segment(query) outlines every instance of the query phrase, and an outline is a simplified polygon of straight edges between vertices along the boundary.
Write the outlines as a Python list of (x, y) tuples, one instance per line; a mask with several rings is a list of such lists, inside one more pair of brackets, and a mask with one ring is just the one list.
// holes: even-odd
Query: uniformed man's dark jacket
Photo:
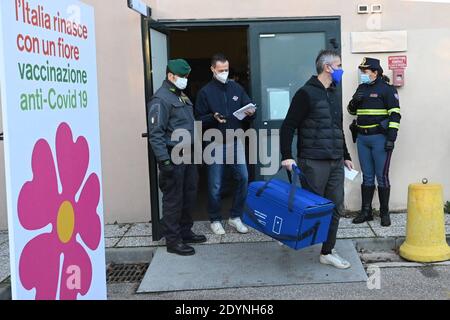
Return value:
[(334, 86), (326, 89), (317, 76), (313, 76), (296, 94), (293, 99), (286, 117), (281, 128), (280, 137), (281, 152), (283, 160), (289, 159), (293, 159), (291, 148), (294, 133), (297, 128), (298, 132), (298, 139), (297, 143), (298, 153), (298, 158), (321, 160), (337, 160), (343, 158), (347, 160), (351, 159), (346, 146), (343, 128), (343, 122), (342, 105), (336, 94), (336, 90)]
[(149, 129), (149, 139), (154, 153), (158, 162), (164, 161), (170, 159), (168, 147), (174, 147), (179, 141), (171, 141), (172, 133), (177, 129), (185, 129), (189, 131), (191, 135), (193, 144), (194, 134), (194, 124), (193, 105), (187, 96), (178, 89), (169, 81), (165, 80), (161, 88), (154, 94), (149, 103), (149, 113), (148, 117)]
[(362, 92), (362, 100), (352, 99), (349, 104), (348, 109), (350, 114), (358, 116), (357, 123), (360, 128), (370, 128), (381, 124), (384, 129), (387, 129), (387, 137), (391, 142), (396, 140), (401, 118), (398, 92), (397, 92), (396, 88), (385, 82), (382, 77), (378, 77), (373, 83), (367, 84), (361, 84), (357, 89)]
[[(225, 133), (227, 129), (242, 129), (242, 122), (233, 115), (233, 113), (252, 102), (250, 98), (241, 85), (234, 81), (229, 80), (224, 84), (215, 79), (213, 79), (199, 91), (195, 105), (195, 116), (198, 121), (202, 121), (204, 129), (216, 128)], [(227, 121), (225, 124), (221, 124), (213, 117), (216, 112), (226, 117)], [(244, 118), (245, 121), (252, 121), (257, 115), (252, 115), (254, 116)]]

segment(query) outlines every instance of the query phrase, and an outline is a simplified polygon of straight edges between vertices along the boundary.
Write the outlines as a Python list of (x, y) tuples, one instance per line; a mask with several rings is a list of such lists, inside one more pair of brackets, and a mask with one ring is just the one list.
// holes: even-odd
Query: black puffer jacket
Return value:
[(343, 130), (343, 122), (342, 105), (334, 87), (326, 89), (315, 75), (295, 94), (286, 118), (281, 128), (280, 137), (280, 143), (282, 156), (283, 160), (288, 159), (293, 159), (292, 152), (292, 143), (295, 130), (298, 129), (298, 139), (297, 144), (298, 152), (297, 157), (300, 158), (322, 160), (336, 160), (344, 158), (347, 160), (351, 159), (346, 146)]

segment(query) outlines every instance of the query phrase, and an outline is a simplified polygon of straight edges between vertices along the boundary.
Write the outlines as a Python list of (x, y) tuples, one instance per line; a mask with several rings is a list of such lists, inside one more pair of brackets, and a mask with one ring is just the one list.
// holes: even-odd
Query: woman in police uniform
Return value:
[(378, 59), (364, 58), (359, 68), (361, 72), (361, 83), (349, 104), (348, 110), (351, 115), (356, 115), (357, 119), (352, 126), (357, 138), (358, 153), (363, 176), (363, 183), (361, 188), (362, 196), (362, 209), (358, 216), (353, 220), (354, 225), (373, 220), (372, 207), (372, 200), (375, 188), (375, 176), (377, 181), (380, 206), (381, 225), (386, 227), (391, 225), (389, 213), (389, 200), (390, 194), (389, 167), (401, 119), (399, 101), (397, 90), (389, 84), (389, 78), (383, 75), (383, 70)]

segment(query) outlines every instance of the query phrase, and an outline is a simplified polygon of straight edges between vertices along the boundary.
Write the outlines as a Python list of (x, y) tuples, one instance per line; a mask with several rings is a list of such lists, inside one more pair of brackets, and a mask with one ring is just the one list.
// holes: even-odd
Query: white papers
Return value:
[(245, 112), (253, 110), (257, 111), (256, 110), (256, 105), (255, 105), (252, 103), (251, 103), (247, 105), (233, 113), (233, 114), (237, 119), (242, 120), (247, 116), (245, 113)]
[(290, 92), (288, 88), (286, 89), (270, 88), (267, 89), (269, 97), (269, 106), (270, 120), (281, 120), (285, 118), (289, 109), (290, 105)]
[(346, 178), (351, 181), (355, 181), (354, 180), (357, 176), (359, 173), (359, 172), (353, 169), (351, 170), (346, 167), (345, 168), (345, 178)]

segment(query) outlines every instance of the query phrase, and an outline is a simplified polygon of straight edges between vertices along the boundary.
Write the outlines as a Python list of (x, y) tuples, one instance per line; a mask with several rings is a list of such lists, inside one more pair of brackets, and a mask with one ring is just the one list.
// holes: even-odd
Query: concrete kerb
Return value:
[[(151, 263), (153, 257), (158, 247), (140, 247), (138, 248), (111, 248), (106, 250), (106, 264), (123, 264), (146, 263)], [(405, 237), (387, 237), (385, 238), (362, 238), (352, 239), (358, 252), (367, 251), (398, 251), (400, 246), (405, 241)], [(10, 284), (0, 284), (0, 300), (11, 300), (11, 288)], [(392, 264), (390, 264), (391, 267), (420, 266), (425, 264), (420, 264), (408, 262)], [(450, 235), (447, 239), (447, 242), (450, 242)], [(382, 262), (379, 267), (383, 267)], [(446, 265), (449, 263), (443, 263)]]
[[(136, 248), (111, 248), (106, 250), (106, 264), (125, 264), (146, 263), (150, 263), (158, 247), (140, 247)], [(387, 238), (360, 238), (352, 239), (358, 252), (365, 251), (397, 251), (402, 243), (404, 242), (404, 237), (395, 238), (391, 237)]]
[(400, 238), (387, 237), (385, 238), (361, 238), (353, 239), (357, 252), (366, 251), (394, 251), (398, 249), (403, 242), (405, 238), (404, 237)]
[[(383, 238), (362, 238), (352, 239), (358, 252), (360, 252), (364, 250), (369, 251), (398, 251), (405, 240), (405, 237), (387, 237)], [(450, 243), (450, 236), (447, 236), (447, 243)]]
[(150, 263), (153, 258), (155, 252), (158, 247), (140, 247), (136, 248), (110, 248), (106, 250), (106, 265), (113, 264), (125, 264)]

